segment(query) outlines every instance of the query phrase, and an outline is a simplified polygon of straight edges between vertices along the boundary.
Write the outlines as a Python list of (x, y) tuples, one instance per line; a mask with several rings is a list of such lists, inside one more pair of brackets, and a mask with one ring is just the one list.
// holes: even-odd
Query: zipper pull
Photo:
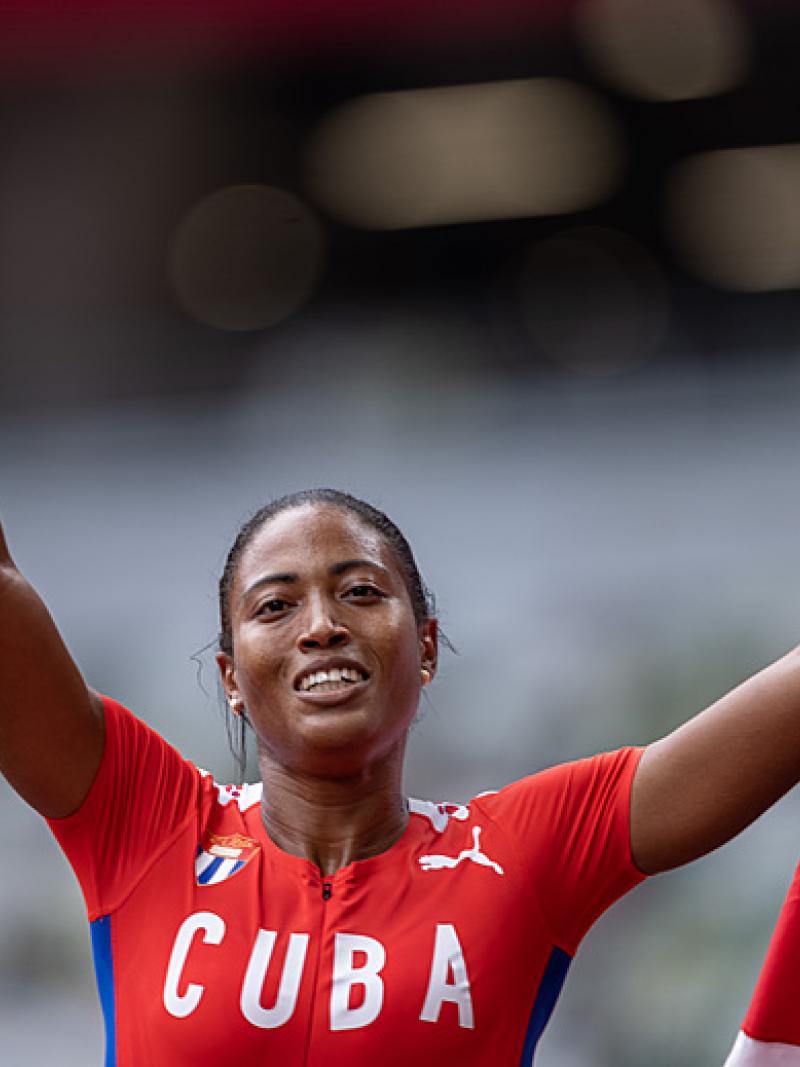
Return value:
[(327, 901), (332, 897), (332, 883), (325, 881), (322, 886), (322, 900)]

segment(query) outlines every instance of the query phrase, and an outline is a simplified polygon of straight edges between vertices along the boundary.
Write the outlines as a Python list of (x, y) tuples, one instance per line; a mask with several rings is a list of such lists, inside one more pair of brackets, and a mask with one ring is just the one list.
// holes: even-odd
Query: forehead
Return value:
[(257, 530), (243, 553), (237, 568), (236, 581), (241, 586), (267, 573), (291, 572), (303, 576), (318, 570), (327, 570), (332, 564), (351, 559), (372, 560), (381, 564), (402, 580), (397, 561), (381, 533), (367, 524), (353, 512), (331, 505), (310, 503), (281, 512)]

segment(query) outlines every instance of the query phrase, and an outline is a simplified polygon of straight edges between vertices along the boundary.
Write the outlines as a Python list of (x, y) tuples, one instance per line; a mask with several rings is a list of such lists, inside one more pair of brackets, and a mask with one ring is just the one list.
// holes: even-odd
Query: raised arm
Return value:
[(99, 765), (103, 746), (103, 717), (99, 698), (88, 689), (41, 600), (13, 563), (0, 526), (0, 769), (16, 791), (41, 814), (56, 818), (73, 812), (85, 797)]
[(744, 683), (645, 751), (634, 780), (631, 803), (631, 844), (634, 861), (643, 872), (653, 873), (675, 867), (709, 852), (736, 835), (800, 780), (800, 650), (794, 650)]

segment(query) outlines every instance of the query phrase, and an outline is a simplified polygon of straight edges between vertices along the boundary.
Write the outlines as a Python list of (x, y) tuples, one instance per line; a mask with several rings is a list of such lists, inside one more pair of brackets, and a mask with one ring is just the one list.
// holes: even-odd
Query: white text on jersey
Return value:
[[(335, 933), (334, 938), (333, 969), (329, 1013), (330, 1031), (352, 1030), (367, 1026), (377, 1019), (383, 1007), (384, 983), (380, 975), (387, 961), (386, 947), (374, 937), (350, 933)], [(263, 1029), (275, 1029), (288, 1022), (295, 1010), (307, 955), (310, 936), (306, 933), (290, 932), (275, 1003), (269, 1007), (262, 1006), (261, 994), (278, 936), (278, 932), (260, 929), (257, 933), (241, 985), (240, 1007), (243, 1017), (254, 1026)], [(419, 1020), (436, 1023), (444, 1003), (456, 1005), (459, 1027), (474, 1030), (474, 1016), (470, 983), (463, 951), (454, 924), (436, 924), (433, 953), (419, 1015)], [(184, 971), (189, 953), (196, 938), (206, 945), (219, 946), (227, 933), (225, 921), (214, 912), (204, 911), (191, 914), (178, 929), (168, 963), (163, 992), (164, 1007), (174, 1017), (182, 1020), (197, 1010), (202, 1001), (204, 986), (192, 980)], [(350, 1007), (352, 987), (360, 987), (364, 996), (357, 1007)]]

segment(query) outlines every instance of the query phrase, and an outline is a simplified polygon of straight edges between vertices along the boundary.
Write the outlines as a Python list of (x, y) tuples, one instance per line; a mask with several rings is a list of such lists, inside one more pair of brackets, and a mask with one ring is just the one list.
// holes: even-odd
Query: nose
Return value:
[(335, 619), (328, 599), (320, 596), (310, 598), (304, 627), (298, 635), (297, 642), (298, 648), (305, 651), (343, 647), (350, 642), (349, 630)]

